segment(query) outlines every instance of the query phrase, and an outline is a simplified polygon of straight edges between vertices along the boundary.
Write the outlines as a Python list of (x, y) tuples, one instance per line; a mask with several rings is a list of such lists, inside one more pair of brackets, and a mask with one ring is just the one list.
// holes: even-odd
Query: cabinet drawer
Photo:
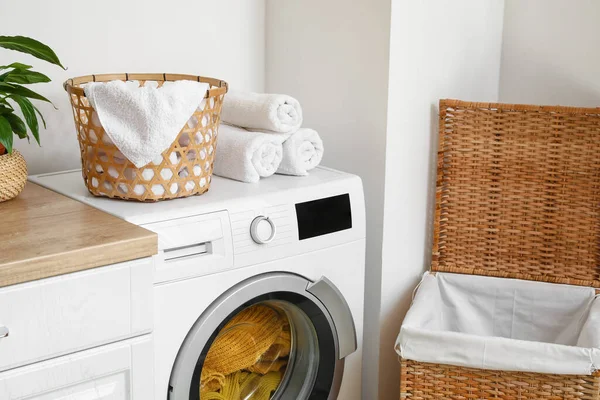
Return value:
[(8, 328), (8, 336), (0, 338), (0, 371), (81, 350), (151, 331), (152, 327), (152, 292), (153, 270), (152, 259), (148, 258), (134, 261), (7, 287), (0, 289), (0, 327)]
[(5, 400), (147, 400), (153, 397), (151, 387), (148, 383), (153, 381), (152, 355), (153, 347), (150, 334), (140, 337), (80, 352), (0, 373), (0, 399)]

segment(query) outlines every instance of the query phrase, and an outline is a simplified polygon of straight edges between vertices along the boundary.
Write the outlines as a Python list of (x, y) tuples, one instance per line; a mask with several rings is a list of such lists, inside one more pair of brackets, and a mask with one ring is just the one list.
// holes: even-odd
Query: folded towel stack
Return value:
[(301, 106), (297, 100), (287, 95), (245, 93), (231, 91), (225, 98), (221, 114), (223, 123), (220, 128), (213, 174), (246, 182), (257, 182), (261, 178), (265, 178), (275, 173), (281, 174), (303, 176), (320, 163), (323, 155), (323, 143), (317, 132), (311, 129), (301, 127), (303, 118)]

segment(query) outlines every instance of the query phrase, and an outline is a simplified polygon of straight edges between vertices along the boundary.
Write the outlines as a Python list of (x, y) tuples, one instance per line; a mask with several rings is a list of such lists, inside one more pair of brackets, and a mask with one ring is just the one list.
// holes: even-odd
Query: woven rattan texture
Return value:
[[(203, 107), (198, 109), (183, 128), (174, 142), (157, 160), (139, 169), (126, 159), (106, 134), (81, 88), (83, 84), (96, 78), (90, 75), (89, 79), (75, 78), (64, 85), (70, 97), (80, 146), (83, 178), (89, 191), (94, 195), (107, 197), (150, 202), (202, 194), (209, 190), (217, 141), (220, 114), (226, 86), (225, 82), (220, 81), (225, 90), (208, 90)], [(163, 74), (147, 76), (160, 85), (164, 84)], [(214, 79), (197, 77), (198, 81), (214, 84)], [(136, 79), (143, 85), (151, 80)], [(109, 75), (105, 77), (120, 77)]]
[(24, 158), (17, 150), (13, 150), (12, 154), (5, 154), (0, 156), (0, 203), (11, 199), (17, 196), (23, 189), (26, 183), (27, 177), (27, 166)]
[(464, 102), (455, 100), (441, 100), (440, 105), (440, 125), (432, 270), (513, 278), (599, 287), (600, 243), (600, 109), (586, 109), (563, 107), (548, 107)]
[(424, 400), (484, 400), (488, 399), (519, 400), (547, 399), (558, 400), (596, 400), (600, 398), (600, 373), (597, 372), (590, 376), (580, 375), (557, 375), (517, 372), (497, 371), (474, 369), (444, 365), (417, 362), (403, 359), (401, 363), (401, 399)]

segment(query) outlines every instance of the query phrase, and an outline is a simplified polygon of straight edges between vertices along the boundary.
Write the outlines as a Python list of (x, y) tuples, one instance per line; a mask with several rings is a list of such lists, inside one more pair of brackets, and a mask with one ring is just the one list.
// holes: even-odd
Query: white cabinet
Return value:
[(121, 264), (0, 288), (0, 327), (5, 326), (9, 332), (8, 336), (0, 339), (0, 371), (11, 369), (24, 365), (150, 332), (152, 328), (152, 292), (153, 268), (152, 259), (147, 258)]
[(11, 286), (0, 288), (0, 327), (8, 330), (0, 329), (0, 400), (153, 400), (154, 365), (152, 332), (153, 326), (153, 293), (154, 259), (146, 258), (123, 263)]
[(153, 376), (153, 346), (151, 334), (61, 357), (0, 373), (0, 399), (5, 400), (147, 400), (153, 398), (152, 388)]

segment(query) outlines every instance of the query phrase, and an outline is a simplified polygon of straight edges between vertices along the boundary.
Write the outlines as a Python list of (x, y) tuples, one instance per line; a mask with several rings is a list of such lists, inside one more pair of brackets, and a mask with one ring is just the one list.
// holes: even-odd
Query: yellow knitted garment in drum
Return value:
[(286, 320), (286, 323), (276, 340), (254, 365), (247, 369), (251, 372), (256, 372), (264, 375), (272, 371), (280, 371), (285, 365), (286, 367), (288, 361), (286, 357), (289, 355), (291, 348), (291, 337), (289, 325)]
[[(226, 389), (229, 375), (242, 370), (247, 370), (259, 361), (264, 354), (270, 349), (282, 334), (283, 328), (287, 326), (288, 333), (289, 329), (287, 317), (284, 313), (266, 305), (258, 304), (241, 311), (229, 321), (215, 339), (205, 359), (201, 375), (201, 392), (212, 391), (217, 391), (222, 388)], [(272, 369), (266, 370), (262, 368), (265, 373)]]
[(282, 376), (281, 372), (271, 372), (265, 375), (256, 374), (243, 371), (239, 371), (226, 377), (222, 392), (201, 392), (199, 400), (269, 400), (281, 382)]

